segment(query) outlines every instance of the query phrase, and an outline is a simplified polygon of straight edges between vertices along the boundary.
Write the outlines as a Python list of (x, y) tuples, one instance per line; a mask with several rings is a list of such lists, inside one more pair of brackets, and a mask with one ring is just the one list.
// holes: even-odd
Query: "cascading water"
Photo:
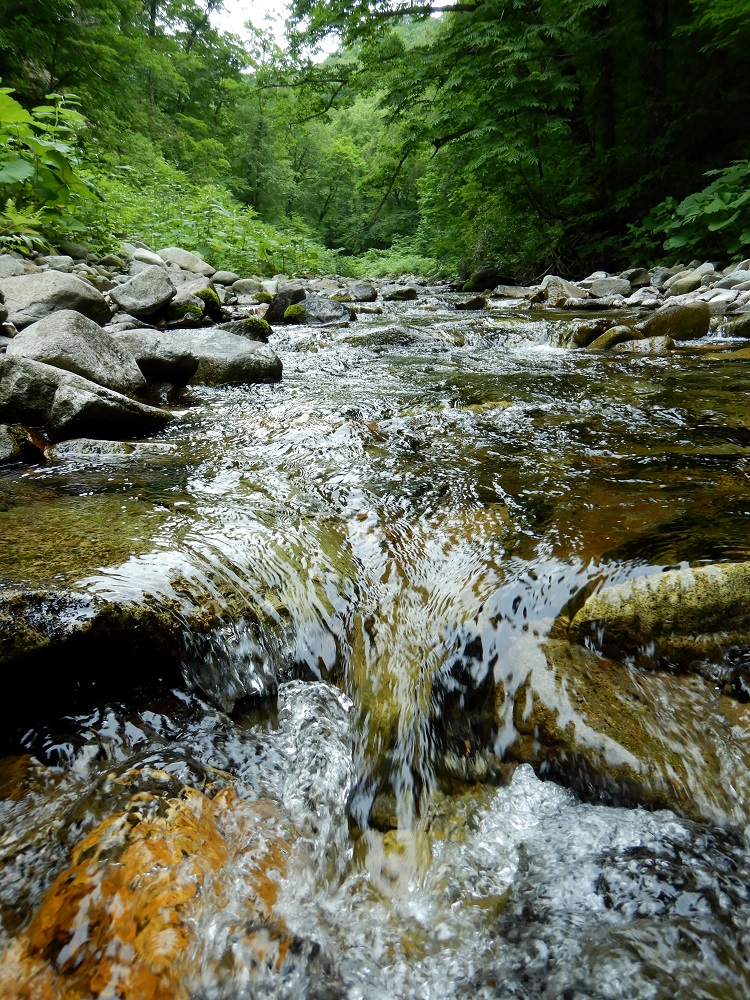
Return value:
[[(743, 362), (713, 360), (698, 351), (635, 359), (563, 349), (567, 321), (501, 309), (457, 316), (450, 296), (436, 294), (341, 328), (297, 328), (275, 335), (286, 371), (281, 385), (197, 392), (190, 415), (159, 449), (97, 462), (74, 460), (2, 474), (3, 518), (22, 526), (33, 508), (39, 549), (17, 543), (0, 560), (6, 580), (36, 586), (58, 580), (106, 598), (163, 602), (180, 615), (199, 607), (216, 618), (209, 634), (186, 633), (185, 676), (193, 690), (151, 692), (31, 728), (0, 770), (0, 860), (0, 995), (33, 997), (354, 998), (486, 998), (745, 997), (750, 989), (749, 709), (720, 685), (747, 672), (746, 650), (686, 674), (613, 663), (565, 639), (566, 624), (594, 590), (677, 566), (750, 561), (750, 383)], [(46, 540), (67, 531), (87, 541), (76, 561)], [(117, 538), (106, 528), (119, 510)]]

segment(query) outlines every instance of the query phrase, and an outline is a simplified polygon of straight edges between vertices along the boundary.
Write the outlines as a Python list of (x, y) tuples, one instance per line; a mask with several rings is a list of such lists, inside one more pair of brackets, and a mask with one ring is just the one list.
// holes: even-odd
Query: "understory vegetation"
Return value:
[(244, 40), (215, 29), (217, 0), (0, 0), (0, 245), (28, 252), (68, 238), (110, 248), (122, 237), (184, 246), (243, 273), (333, 271), (353, 275), (400, 273), (451, 274), (487, 264), (516, 281), (553, 269), (561, 273), (712, 255), (718, 259), (750, 255), (750, 130), (747, 126), (745, 61), (750, 35), (750, 3), (721, 0), (573, 0), (475, 0), (437, 5), (410, 0), (364, 2), (292, 0), (284, 49), (257, 27)]

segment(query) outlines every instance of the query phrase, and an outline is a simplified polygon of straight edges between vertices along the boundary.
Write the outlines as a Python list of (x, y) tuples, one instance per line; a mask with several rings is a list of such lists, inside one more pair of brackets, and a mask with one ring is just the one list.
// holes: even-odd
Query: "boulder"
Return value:
[(418, 299), (418, 292), (416, 287), (398, 284), (390, 284), (385, 286), (381, 290), (381, 295), (384, 301), (409, 301)]
[(159, 257), (163, 260), (176, 265), (183, 270), (207, 276), (214, 275), (215, 269), (203, 259), (192, 253), (183, 249), (174, 247), (168, 247), (161, 250), (157, 251)]
[(554, 308), (562, 308), (568, 299), (588, 299), (588, 293), (585, 289), (556, 275), (546, 275), (540, 286), (544, 299), (548, 305)]
[(642, 340), (642, 335), (632, 328), (624, 325), (618, 325), (611, 328), (599, 336), (588, 345), (589, 349), (596, 350), (608, 350), (624, 342)]
[(736, 270), (717, 282), (715, 287), (722, 289), (728, 289), (744, 283), (750, 280), (750, 271), (746, 270)]
[(347, 321), (351, 318), (350, 309), (342, 303), (320, 295), (307, 294), (302, 303), (306, 312), (306, 323), (318, 325)]
[(225, 270), (217, 271), (212, 275), (212, 282), (225, 286), (232, 286), (239, 280), (239, 276), (233, 272)]
[(675, 344), (671, 337), (664, 336), (633, 340), (628, 340), (620, 343), (612, 347), (611, 350), (616, 353), (626, 353), (642, 355), (662, 356), (668, 354), (674, 348)]
[(529, 299), (535, 296), (539, 290), (537, 286), (530, 287), (513, 285), (498, 285), (493, 290), (493, 297), (513, 299)]
[(50, 269), (68, 273), (72, 271), (74, 262), (72, 257), (67, 255), (50, 255), (40, 258), (39, 263), (44, 265)]
[(513, 678), (522, 678), (520, 685), (514, 682), (512, 698), (500, 685), (495, 697), (498, 730), (513, 733), (506, 754), (509, 759), (532, 764), (541, 775), (571, 786), (584, 798), (670, 810), (696, 820), (723, 823), (746, 823), (745, 803), (750, 792), (750, 750), (732, 727), (731, 716), (723, 714), (729, 699), (720, 699), (713, 686), (697, 676), (676, 676), (670, 673), (635, 672), (588, 649), (559, 640), (546, 641), (541, 650), (521, 644), (513, 651)]
[(114, 302), (127, 312), (135, 316), (149, 316), (172, 300), (175, 295), (175, 287), (163, 266), (151, 265), (144, 265), (144, 270), (123, 284), (117, 286), (111, 291), (110, 296)]
[(289, 306), (302, 302), (306, 294), (304, 287), (299, 285), (291, 285), (275, 292), (265, 317), (270, 324), (284, 322), (284, 316)]
[(750, 313), (740, 314), (740, 315), (728, 322), (723, 328), (723, 332), (728, 336), (750, 338)]
[(495, 267), (489, 265), (485, 265), (478, 268), (460, 289), (466, 292), (481, 292), (492, 289), (501, 284), (511, 284), (512, 280), (506, 275), (498, 271)]
[(99, 385), (130, 396), (144, 394), (147, 384), (133, 356), (97, 324), (81, 314), (71, 310), (61, 310), (22, 330), (11, 342), (6, 350), (7, 357), (28, 358), (77, 374)]
[(166, 262), (158, 255), (149, 250), (141, 248), (136, 248), (133, 252), (132, 259), (146, 265), (157, 266), (163, 269), (166, 269)]
[(371, 302), (377, 300), (377, 291), (373, 285), (368, 282), (360, 281), (352, 283), (349, 287), (349, 292), (352, 301), (359, 302)]
[(651, 284), (659, 290), (663, 290), (669, 280), (677, 274), (681, 272), (681, 268), (677, 268), (655, 267), (651, 273)]
[(0, 421), (44, 426), (53, 440), (84, 436), (106, 438), (121, 438), (152, 434), (164, 428), (171, 418), (171, 414), (135, 401), (126, 396), (98, 385), (76, 374), (26, 358), (5, 356), (0, 356)]
[(573, 329), (571, 339), (573, 344), (578, 347), (587, 347), (600, 337), (616, 324), (608, 318), (600, 317), (577, 322)]
[(632, 658), (637, 664), (654, 665), (663, 661), (684, 665), (708, 657), (722, 657), (730, 646), (739, 644), (750, 648), (750, 561), (677, 570), (640, 577), (626, 583), (606, 588), (588, 599), (572, 620), (569, 630), (570, 638), (612, 658)]
[(608, 276), (594, 280), (588, 287), (589, 295), (595, 298), (604, 298), (618, 295), (629, 296), (632, 290), (631, 284), (627, 279)]
[(457, 302), (455, 308), (459, 310), (465, 310), (469, 311), (476, 310), (480, 310), (486, 308), (487, 304), (487, 299), (483, 296), (477, 295), (465, 301)]
[(26, 439), (22, 428), (18, 425), (12, 425), (0, 424), (0, 465), (21, 460), (26, 443)]
[(0, 255), (0, 279), (24, 275), (26, 271), (21, 261), (9, 254)]
[(47, 271), (34, 274), (28, 274), (0, 280), (0, 291), (4, 294), (10, 321), (19, 329), (44, 318), (56, 310), (69, 309), (79, 312), (100, 324), (106, 323), (110, 317), (110, 308), (103, 295), (86, 281), (74, 275), (56, 271)]
[(189, 381), (210, 386), (247, 384), (278, 381), (282, 374), (281, 360), (266, 344), (258, 343), (217, 328), (201, 329), (173, 329), (160, 331), (151, 329), (125, 331), (114, 334), (115, 338), (133, 354), (148, 381), (169, 381), (175, 384), (185, 384), (188, 360), (196, 365)]
[(668, 297), (688, 294), (699, 289), (702, 284), (702, 276), (693, 272), (683, 277), (678, 278), (670, 283), (666, 293)]
[(263, 290), (261, 281), (253, 278), (241, 278), (232, 284), (232, 292), (238, 296), (252, 298), (254, 295)]
[(711, 314), (708, 303), (700, 301), (667, 304), (656, 311), (637, 327), (645, 338), (668, 336), (677, 341), (697, 339), (706, 335), (709, 329)]
[(637, 267), (623, 271), (619, 277), (629, 282), (631, 289), (636, 290), (640, 288), (649, 286), (651, 283), (651, 277), (647, 269), (641, 267)]

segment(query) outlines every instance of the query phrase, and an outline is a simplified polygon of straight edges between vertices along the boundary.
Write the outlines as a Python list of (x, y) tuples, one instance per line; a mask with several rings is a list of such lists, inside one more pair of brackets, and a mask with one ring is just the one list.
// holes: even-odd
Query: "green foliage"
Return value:
[(670, 197), (656, 206), (640, 226), (631, 226), (631, 236), (635, 245), (651, 251), (660, 244), (667, 251), (722, 255), (733, 255), (750, 247), (750, 160), (740, 160), (723, 169), (708, 171), (705, 176), (713, 178), (710, 184), (678, 202)]
[(12, 97), (10, 88), (0, 88), (0, 245), (25, 251), (43, 245), (48, 239), (81, 230), (74, 216), (82, 202), (93, 197), (92, 191), (77, 171), (76, 146), (78, 136), (85, 124), (83, 116), (70, 105), (75, 100), (56, 94), (47, 95), (49, 103), (27, 111)]
[(113, 247), (123, 238), (141, 238), (154, 247), (179, 246), (241, 274), (336, 270), (336, 255), (320, 246), (304, 226), (287, 223), (283, 228), (270, 226), (260, 221), (252, 210), (239, 204), (226, 189), (215, 183), (198, 184), (191, 181), (180, 171), (156, 155), (148, 168), (136, 170), (127, 166), (113, 167), (106, 173), (98, 169), (92, 175), (103, 200), (94, 207), (85, 220), (91, 235), (101, 247)]

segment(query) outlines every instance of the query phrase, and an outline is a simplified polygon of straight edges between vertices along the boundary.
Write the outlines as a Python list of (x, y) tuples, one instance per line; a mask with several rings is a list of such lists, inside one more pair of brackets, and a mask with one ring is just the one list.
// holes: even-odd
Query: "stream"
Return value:
[(598, 588), (681, 567), (750, 560), (750, 362), (720, 358), (718, 333), (662, 358), (572, 350), (564, 346), (573, 316), (526, 311), (511, 301), (476, 313), (455, 311), (456, 295), (434, 289), (340, 327), (285, 327), (270, 339), (285, 366), (281, 384), (192, 391), (186, 416), (163, 436), (124, 455), (61, 453), (57, 462), (0, 469), (0, 577), (6, 587), (70, 587), (111, 600), (168, 602), (215, 616), (210, 634), (185, 634), (184, 686), (140, 691), (128, 700), (86, 704), (17, 732), (0, 767), (0, 996), (38, 998), (312, 998), (339, 1000), (486, 998), (746, 998), (750, 985), (750, 705), (722, 687), (737, 662), (713, 663), (706, 677), (621, 665), (622, 684), (644, 692), (643, 746), (669, 744), (668, 769), (624, 780), (630, 759), (613, 740), (620, 702), (596, 709), (611, 725), (596, 762), (559, 741), (547, 755), (532, 692), (545, 690), (555, 717), (594, 747), (592, 708), (574, 698), (575, 681), (549, 685), (548, 642), (559, 638), (559, 622)]

